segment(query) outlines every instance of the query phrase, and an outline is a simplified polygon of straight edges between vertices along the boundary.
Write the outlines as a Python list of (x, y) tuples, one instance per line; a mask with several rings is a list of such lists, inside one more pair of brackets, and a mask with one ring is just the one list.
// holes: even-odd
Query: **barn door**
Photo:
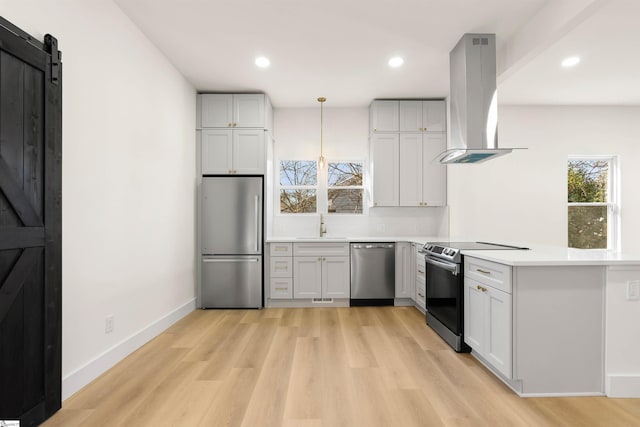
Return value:
[(0, 420), (19, 420), (21, 427), (39, 424), (60, 408), (61, 404), (61, 94), (61, 65), (56, 39), (48, 35), (42, 44), (0, 17)]

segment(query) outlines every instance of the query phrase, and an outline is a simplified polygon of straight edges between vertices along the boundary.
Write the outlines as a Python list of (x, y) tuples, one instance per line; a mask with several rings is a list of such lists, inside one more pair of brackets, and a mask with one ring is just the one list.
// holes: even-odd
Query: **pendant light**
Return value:
[(318, 165), (320, 169), (324, 169), (325, 160), (323, 156), (323, 104), (326, 100), (327, 99), (323, 97), (319, 97), (316, 101), (320, 102), (321, 110), (320, 132), (320, 155)]

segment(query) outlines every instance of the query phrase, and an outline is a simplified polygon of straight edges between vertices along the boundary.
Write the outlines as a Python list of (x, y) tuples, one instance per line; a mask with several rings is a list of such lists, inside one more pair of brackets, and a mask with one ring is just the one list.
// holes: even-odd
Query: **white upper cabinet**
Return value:
[(399, 200), (399, 134), (373, 134), (371, 138), (371, 155), (373, 178), (373, 191), (372, 198), (373, 206), (398, 206)]
[(206, 128), (213, 128), (232, 127), (234, 119), (233, 116), (233, 94), (204, 94), (199, 95), (200, 101), (200, 109), (201, 127)]
[(445, 149), (446, 141), (446, 134), (429, 134), (408, 133), (400, 135), (399, 149), (400, 153), (399, 200), (399, 206), (446, 206), (446, 166), (432, 162), (434, 158)]
[(201, 160), (202, 174), (234, 174), (263, 175), (265, 168), (265, 152), (264, 129), (205, 129), (201, 131)]
[(415, 101), (399, 101), (399, 120), (400, 132), (446, 132), (446, 109), (444, 100), (427, 100), (425, 101), (417, 100)]
[(233, 105), (234, 127), (251, 128), (265, 128), (265, 98), (264, 94), (236, 94), (233, 98)]
[(199, 102), (199, 120), (198, 127), (203, 128), (258, 128), (271, 129), (271, 105), (267, 96), (263, 94), (198, 94)]
[(213, 130), (203, 130), (201, 133), (201, 158), (202, 174), (223, 174), (232, 173), (233, 167), (233, 131), (225, 129), (217, 129)]
[(446, 166), (433, 160), (441, 153), (446, 150), (446, 134), (442, 133), (439, 134), (426, 134), (422, 135), (423, 142), (422, 147), (422, 206), (446, 206)]
[(393, 100), (374, 100), (370, 107), (371, 129), (374, 132), (398, 132), (400, 128), (399, 125), (399, 101)]

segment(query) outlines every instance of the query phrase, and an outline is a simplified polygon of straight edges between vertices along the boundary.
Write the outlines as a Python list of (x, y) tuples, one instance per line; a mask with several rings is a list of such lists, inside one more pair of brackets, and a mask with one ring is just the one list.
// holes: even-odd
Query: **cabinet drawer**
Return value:
[(417, 256), (416, 261), (416, 279), (419, 279), (425, 282), (426, 276), (426, 266), (424, 258), (424, 256)]
[(349, 243), (294, 243), (293, 248), (294, 256), (349, 256)]
[(512, 293), (512, 268), (506, 265), (466, 256), (464, 260), (465, 277), (473, 279), (479, 282), (493, 287), (510, 294)]
[(426, 299), (426, 291), (425, 282), (423, 281), (417, 280), (416, 283), (416, 290), (415, 299), (418, 304), (424, 308), (425, 307)]
[(270, 278), (270, 299), (293, 299), (293, 293), (292, 278)]
[(270, 257), (270, 277), (292, 277), (292, 257)]
[(270, 243), (270, 256), (275, 257), (292, 256), (292, 243)]

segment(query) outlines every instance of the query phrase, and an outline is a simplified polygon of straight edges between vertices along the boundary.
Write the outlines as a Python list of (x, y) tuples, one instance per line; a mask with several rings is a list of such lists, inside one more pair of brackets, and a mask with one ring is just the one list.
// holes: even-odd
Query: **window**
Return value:
[(280, 164), (279, 177), (280, 213), (286, 214), (293, 213), (307, 213), (326, 212), (332, 214), (348, 213), (346, 214), (363, 214), (363, 197), (364, 191), (363, 178), (364, 162), (328, 162), (325, 170), (317, 170), (317, 161), (303, 160), (281, 160)]
[(352, 213), (361, 214), (363, 210), (363, 163), (359, 162), (328, 162), (327, 199), (327, 213)]
[(615, 170), (616, 163), (614, 157), (571, 157), (568, 162), (568, 246), (573, 248), (592, 249), (617, 249), (618, 211), (614, 179), (616, 175)]
[(296, 160), (282, 160), (280, 164), (280, 213), (315, 213), (317, 210), (317, 185), (318, 181), (317, 172), (317, 163), (314, 161)]

